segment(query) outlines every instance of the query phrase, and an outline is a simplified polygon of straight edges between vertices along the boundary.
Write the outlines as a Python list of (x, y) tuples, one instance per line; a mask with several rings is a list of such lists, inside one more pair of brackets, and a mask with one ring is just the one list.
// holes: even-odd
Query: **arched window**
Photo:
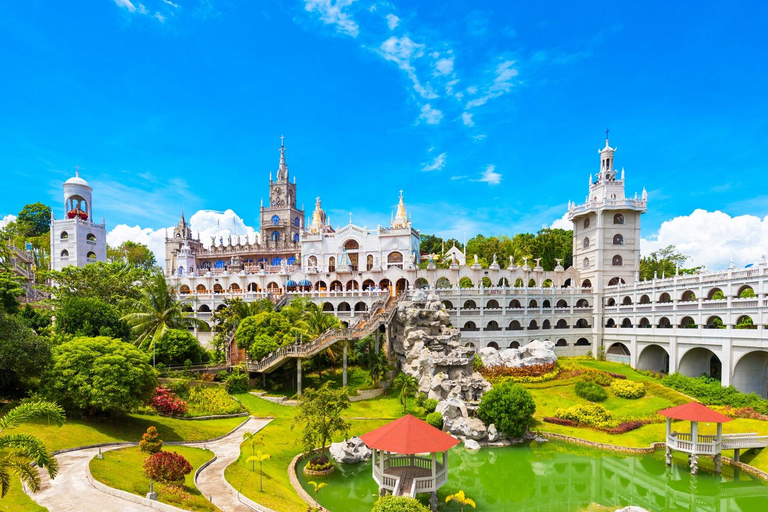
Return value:
[(294, 225), (297, 227), (301, 226), (300, 225), (300, 220), (298, 216), (294, 218)]
[(60, 239), (63, 240), (67, 240), (68, 238), (68, 233), (65, 231), (63, 231), (60, 236)]
[(335, 264), (336, 262), (335, 257), (331, 256), (329, 259), (328, 268), (329, 272), (335, 272)]
[(615, 214), (614, 216), (613, 223), (616, 224), (624, 224), (625, 222), (624, 216), (621, 214)]
[(296, 258), (293, 256), (291, 256), (287, 258), (287, 264), (290, 265), (295, 265), (296, 261)]
[(624, 244), (624, 240), (622, 235), (620, 234), (616, 234), (613, 238), (613, 245), (622, 245)]
[(623, 262), (622, 257), (619, 255), (615, 255), (612, 260), (612, 265), (615, 266), (622, 266)]
[(372, 270), (373, 266), (374, 258), (373, 260), (373, 255), (368, 255), (366, 259), (366, 268), (368, 271)]
[(87, 243), (88, 242), (96, 242), (96, 237), (94, 234), (90, 233), (86, 236)]
[(278, 242), (280, 239), (280, 234), (278, 231), (274, 231), (271, 236), (271, 240), (274, 242)]
[(69, 255), (68, 251), (67, 250), (63, 250), (62, 252), (61, 250), (61, 258), (64, 259), (68, 259)]
[(312, 268), (317, 267), (317, 260), (316, 256), (310, 256), (308, 260), (308, 266)]
[(87, 261), (90, 262), (95, 262), (96, 260), (96, 254), (93, 252), (88, 252), (87, 255)]
[(273, 215), (271, 219), (272, 225), (279, 225), (280, 221), (280, 219), (278, 215)]
[(583, 248), (585, 249), (589, 248), (590, 244), (589, 239), (587, 236), (583, 241)]
[(387, 257), (387, 262), (390, 267), (394, 266), (402, 268), (403, 262), (403, 254), (399, 252), (391, 252)]
[(585, 229), (590, 227), (590, 220), (588, 216), (587, 219), (586, 217), (583, 223), (583, 226)]
[(589, 258), (584, 258), (583, 263), (583, 267), (585, 268), (589, 268), (590, 263)]
[(294, 242), (297, 243), (299, 242), (299, 235), (300, 234), (296, 233), (294, 235)]

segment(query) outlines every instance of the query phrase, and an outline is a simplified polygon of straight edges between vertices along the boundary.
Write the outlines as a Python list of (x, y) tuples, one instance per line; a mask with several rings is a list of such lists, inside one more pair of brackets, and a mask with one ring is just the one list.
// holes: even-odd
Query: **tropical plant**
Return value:
[(259, 491), (263, 493), (263, 461), (270, 459), (270, 454), (264, 454), (260, 449), (256, 454), (247, 458), (245, 462), (252, 462), (252, 469), (253, 467), (253, 463), (257, 461), (260, 465), (260, 487)]
[(321, 449), (321, 456), (325, 455), (324, 451), (328, 440), (336, 433), (347, 436), (351, 425), (341, 417), (341, 413), (351, 406), (347, 388), (331, 389), (328, 382), (317, 389), (306, 389), (300, 400), (300, 404), (292, 428), (298, 425), (303, 425), (304, 429), (301, 437), (305, 453), (309, 453), (319, 445)]
[(61, 426), (66, 418), (61, 407), (54, 403), (41, 401), (30, 401), (17, 406), (6, 413), (0, 420), (0, 494), (3, 498), (7, 493), (10, 487), (12, 475), (20, 478), (23, 483), (33, 492), (37, 492), (40, 488), (40, 480), (37, 469), (29, 463), (34, 462), (38, 467), (45, 468), (51, 478), (55, 478), (58, 471), (58, 463), (48, 452), (42, 441), (30, 434), (6, 434), (5, 432), (33, 419), (42, 417), (46, 417)]
[(248, 373), (244, 371), (241, 371), (239, 367), (235, 367), (232, 372), (227, 378), (225, 382), (225, 389), (230, 394), (238, 394), (247, 393), (249, 389), (249, 382)]
[[(254, 456), (256, 455), (255, 448), (256, 445), (262, 445), (264, 444), (263, 440), (264, 436), (257, 431), (252, 433), (250, 432), (244, 432), (243, 437), (244, 441), (250, 442), (252, 450), (252, 455)], [(252, 472), (255, 468), (252, 460)]]
[(393, 383), (395, 388), (400, 390), (400, 394), (399, 396), (400, 400), (403, 405), (403, 412), (405, 415), (407, 408), (407, 400), (409, 396), (414, 396), (418, 390), (419, 386), (417, 379), (410, 375), (403, 373), (398, 374)]
[(145, 460), (143, 467), (145, 475), (152, 480), (176, 486), (183, 485), (185, 475), (189, 474), (193, 469), (192, 465), (181, 455), (171, 452), (160, 452), (152, 455)]
[(327, 486), (327, 483), (318, 483), (313, 481), (309, 481), (309, 483), (313, 486), (315, 493), (315, 501), (319, 506), (319, 500), (318, 502), (319, 495), (319, 491), (326, 486)]
[(228, 333), (233, 330), (236, 330), (242, 320), (249, 317), (264, 312), (272, 312), (274, 307), (273, 302), (267, 298), (261, 299), (251, 302), (245, 302), (240, 298), (236, 297), (224, 299), (222, 308), (216, 310), (213, 315), (214, 325), (214, 331), (219, 332)]
[(157, 430), (154, 426), (150, 426), (142, 436), (141, 440), (139, 443), (139, 447), (142, 452), (153, 454), (161, 452), (162, 448), (163, 442), (159, 437), (159, 434)]
[(461, 511), (463, 512), (465, 505), (469, 505), (473, 508), (477, 508), (475, 502), (471, 499), (465, 496), (464, 490), (459, 490), (457, 493), (447, 496), (445, 500), (446, 503), (453, 501), (455, 501), (461, 505)]
[(185, 330), (191, 327), (196, 327), (202, 331), (209, 331), (210, 329), (207, 323), (191, 316), (183, 310), (184, 304), (175, 298), (176, 293), (173, 286), (169, 285), (163, 273), (158, 271), (154, 273), (141, 289), (142, 296), (132, 304), (137, 312), (129, 313), (121, 318), (132, 327), (132, 332), (136, 337), (137, 346), (150, 350), (160, 341), (169, 329), (181, 329)]

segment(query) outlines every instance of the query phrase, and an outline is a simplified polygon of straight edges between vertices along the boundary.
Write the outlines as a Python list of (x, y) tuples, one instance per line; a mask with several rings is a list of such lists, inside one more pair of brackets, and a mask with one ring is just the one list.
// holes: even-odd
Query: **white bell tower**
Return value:
[(56, 271), (70, 265), (81, 267), (89, 263), (100, 261), (106, 261), (106, 232), (104, 224), (96, 224), (93, 219), (92, 188), (84, 179), (80, 178), (78, 170), (76, 176), (67, 180), (64, 184), (64, 218), (59, 220), (51, 218), (51, 268)]

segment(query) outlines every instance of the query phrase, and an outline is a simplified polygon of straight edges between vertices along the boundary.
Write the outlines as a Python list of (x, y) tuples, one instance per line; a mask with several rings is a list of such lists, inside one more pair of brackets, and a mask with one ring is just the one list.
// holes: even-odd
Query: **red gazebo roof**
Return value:
[(732, 421), (732, 419), (724, 415), (712, 410), (701, 404), (696, 402), (691, 402), (659, 411), (659, 414), (674, 419), (700, 422), (723, 423)]
[(458, 444), (459, 440), (426, 423), (409, 414), (361, 436), (362, 441), (370, 448), (402, 454), (409, 454), (440, 452), (446, 451)]

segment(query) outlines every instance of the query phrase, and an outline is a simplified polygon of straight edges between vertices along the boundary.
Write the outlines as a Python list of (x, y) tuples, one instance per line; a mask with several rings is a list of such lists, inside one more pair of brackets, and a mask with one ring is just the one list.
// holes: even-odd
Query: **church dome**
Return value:
[(91, 188), (87, 181), (86, 181), (78, 176), (72, 177), (67, 180), (64, 184), (67, 185), (75, 185), (84, 186), (90, 188)]

